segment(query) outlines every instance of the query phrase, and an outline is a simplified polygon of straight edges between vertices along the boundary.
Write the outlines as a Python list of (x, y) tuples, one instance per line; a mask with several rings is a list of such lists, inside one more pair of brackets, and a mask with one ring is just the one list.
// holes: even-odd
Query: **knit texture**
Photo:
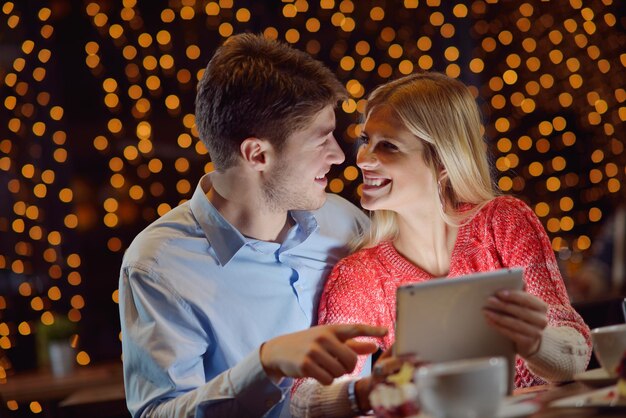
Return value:
[[(448, 278), (505, 268), (522, 267), (524, 271), (525, 291), (540, 298), (548, 304), (547, 320), (550, 328), (568, 327), (578, 332), (587, 346), (571, 354), (583, 357), (581, 372), (588, 362), (591, 351), (591, 342), (588, 327), (571, 305), (547, 234), (532, 210), (524, 202), (509, 196), (502, 196), (494, 199), (484, 207), (466, 224), (460, 227), (450, 261)], [(401, 256), (390, 242), (383, 242), (374, 247), (363, 249), (340, 261), (335, 267), (326, 283), (319, 305), (318, 324), (343, 323), (363, 323), (388, 327), (389, 332), (384, 338), (369, 338), (383, 350), (389, 348), (395, 340), (396, 300), (396, 288), (401, 285), (430, 280), (434, 277)], [(515, 387), (524, 387), (546, 383), (543, 379), (530, 371), (525, 361), (518, 356), (516, 363)], [(560, 364), (560, 356), (555, 357), (551, 366), (556, 375), (564, 375), (558, 372), (561, 368), (570, 369), (571, 359), (563, 359), (564, 364)], [(362, 370), (366, 357), (362, 355), (352, 375), (357, 376)], [(547, 364), (542, 364), (538, 369), (546, 369)], [(296, 382), (296, 389), (302, 382)]]

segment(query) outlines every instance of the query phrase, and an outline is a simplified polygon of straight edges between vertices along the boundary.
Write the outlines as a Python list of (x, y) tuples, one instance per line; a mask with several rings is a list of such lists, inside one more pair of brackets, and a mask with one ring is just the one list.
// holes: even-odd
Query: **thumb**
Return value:
[(377, 351), (379, 347), (375, 343), (371, 342), (359, 341), (352, 339), (348, 339), (345, 343), (348, 347), (358, 355), (364, 355), (371, 354)]

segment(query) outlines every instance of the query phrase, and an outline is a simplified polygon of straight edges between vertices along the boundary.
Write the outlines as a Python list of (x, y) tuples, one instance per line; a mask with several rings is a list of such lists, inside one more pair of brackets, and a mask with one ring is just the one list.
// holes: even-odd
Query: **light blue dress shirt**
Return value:
[(358, 208), (336, 195), (330, 195), (322, 208), (313, 212), (293, 211), (289, 214), (295, 222), (283, 243), (265, 242), (245, 237), (222, 217), (205, 196), (211, 183), (209, 173), (201, 179), (191, 200), (175, 208), (149, 226), (137, 236), (125, 254), (120, 274), (120, 307), (125, 384), (128, 407), (134, 417), (145, 416), (189, 417), (198, 416), (280, 416), (289, 394), (292, 379), (284, 379), (275, 386), (264, 373), (259, 357), (259, 348), (262, 343), (276, 336), (305, 329), (316, 323), (317, 304), (325, 279), (335, 263), (347, 254), (346, 243), (367, 227), (368, 219)]

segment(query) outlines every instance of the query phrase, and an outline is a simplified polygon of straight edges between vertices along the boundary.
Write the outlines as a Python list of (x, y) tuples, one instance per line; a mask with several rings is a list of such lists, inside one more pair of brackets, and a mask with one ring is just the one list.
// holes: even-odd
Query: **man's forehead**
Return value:
[(313, 146), (315, 141), (311, 140), (318, 138), (324, 138), (335, 130), (336, 126), (335, 113), (333, 106), (328, 106), (311, 118), (308, 123), (305, 124), (290, 134), (287, 140), (287, 145), (300, 146), (307, 144)]
[(336, 122), (335, 111), (334, 106), (328, 105), (314, 116), (311, 121), (310, 127), (320, 132), (326, 132), (334, 130)]

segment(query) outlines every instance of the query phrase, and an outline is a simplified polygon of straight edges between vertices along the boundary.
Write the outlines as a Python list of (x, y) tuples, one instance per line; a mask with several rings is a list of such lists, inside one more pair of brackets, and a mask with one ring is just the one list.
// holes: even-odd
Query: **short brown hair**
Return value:
[(267, 139), (280, 151), (285, 140), (292, 132), (301, 128), (326, 106), (333, 105), (346, 97), (345, 88), (330, 70), (307, 54), (282, 43), (251, 34), (240, 34), (229, 38), (216, 52), (208, 64), (199, 85), (196, 100), (196, 124), (201, 139), (207, 147), (216, 169), (222, 171), (236, 164), (240, 144), (245, 138), (252, 137)]

